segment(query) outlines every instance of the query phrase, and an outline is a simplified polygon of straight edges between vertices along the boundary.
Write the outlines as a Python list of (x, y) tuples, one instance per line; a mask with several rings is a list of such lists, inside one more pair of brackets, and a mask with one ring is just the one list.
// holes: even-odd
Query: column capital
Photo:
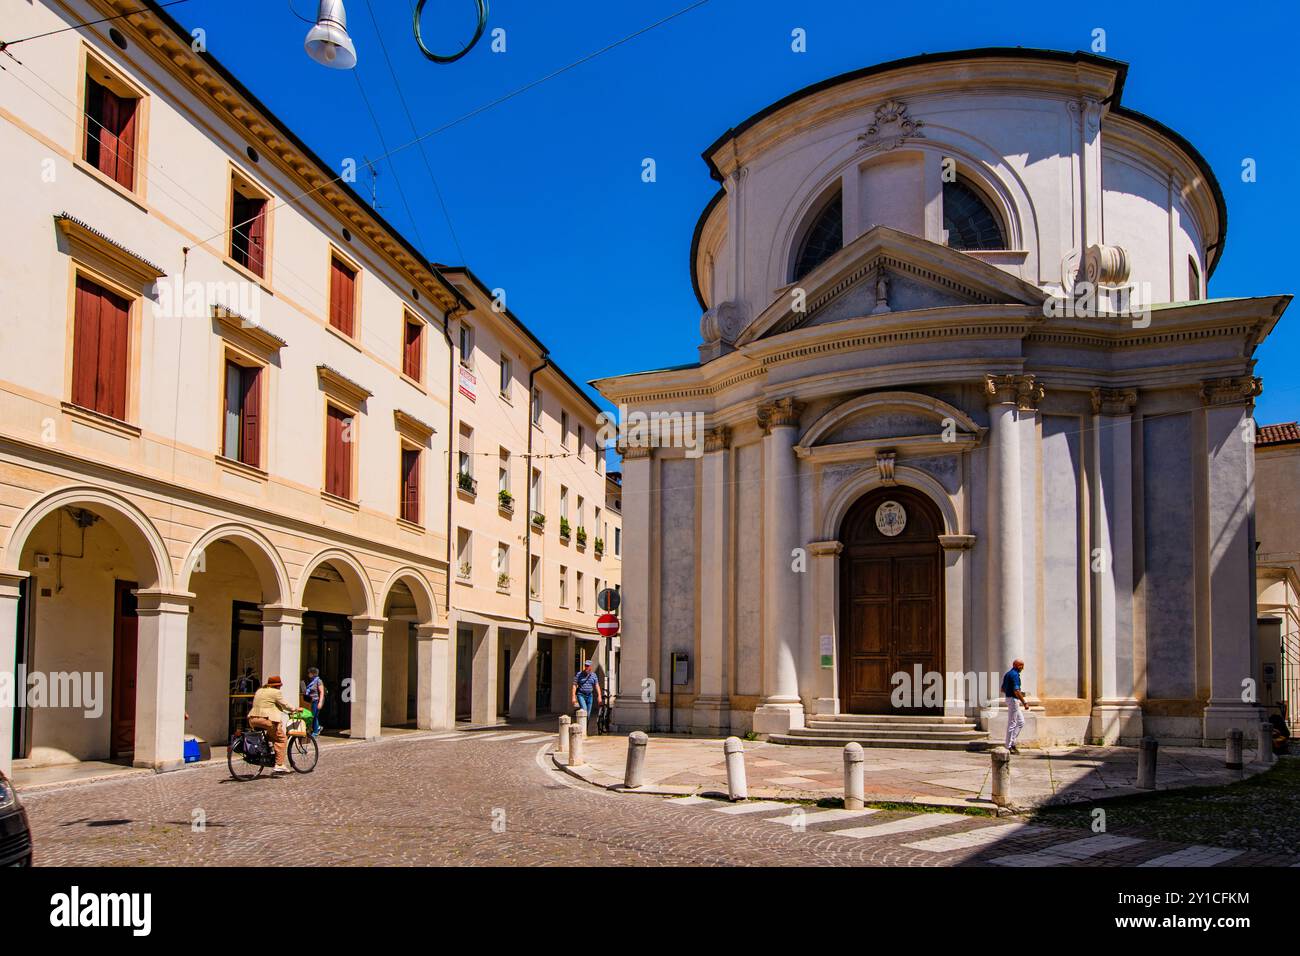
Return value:
[(449, 630), (445, 625), (431, 624), (421, 624), (416, 626), (416, 641), (449, 640)]
[(1094, 414), (1113, 416), (1131, 415), (1137, 403), (1138, 395), (1136, 389), (1127, 389), (1100, 387), (1091, 389), (1091, 401)]
[(137, 614), (146, 615), (161, 613), (188, 614), (197, 598), (193, 592), (173, 591), (156, 588), (141, 588), (134, 591), (137, 601)]
[(766, 434), (770, 434), (775, 427), (798, 426), (800, 416), (804, 408), (803, 404), (790, 397), (786, 397), (770, 402), (760, 404), (757, 410), (757, 422)]
[(647, 444), (641, 444), (631, 445), (624, 443), (617, 444), (616, 450), (623, 460), (632, 460), (648, 458), (651, 452), (651, 446)]
[(1001, 375), (985, 374), (983, 388), (988, 405), (1013, 404), (1021, 411), (1037, 411), (1039, 403), (1045, 395), (1045, 386), (1037, 381), (1035, 374), (1011, 374)]
[(974, 547), (977, 537), (973, 534), (942, 534), (937, 537), (943, 550), (948, 551), (968, 550)]
[(725, 450), (731, 446), (731, 429), (725, 425), (706, 429), (705, 436), (705, 453)]
[(261, 608), (263, 625), (296, 624), (301, 624), (306, 609), (286, 604), (263, 604)]
[(355, 637), (367, 633), (378, 632), (382, 633), (383, 628), (386, 623), (387, 619), (382, 617), (368, 617), (363, 615), (351, 616), (352, 632)]
[(18, 570), (0, 571), (0, 596), (17, 600), (22, 581), (30, 577), (30, 572)]
[(1262, 393), (1262, 379), (1254, 376), (1238, 376), (1203, 381), (1200, 390), (1200, 398), (1203, 405), (1207, 407), (1242, 404), (1253, 408), (1255, 397)]
[(808, 551), (815, 556), (839, 555), (843, 551), (844, 545), (840, 542), (836, 540), (821, 540), (810, 542), (807, 546)]

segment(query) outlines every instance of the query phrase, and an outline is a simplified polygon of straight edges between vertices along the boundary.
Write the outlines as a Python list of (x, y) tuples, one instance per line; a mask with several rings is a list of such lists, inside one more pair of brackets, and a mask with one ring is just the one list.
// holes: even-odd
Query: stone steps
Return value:
[(980, 730), (974, 721), (964, 717), (914, 715), (822, 715), (808, 720), (805, 727), (769, 736), (768, 741), (785, 745), (841, 747), (850, 742), (858, 742), (862, 747), (881, 748), (952, 750), (983, 750), (989, 746), (988, 733)]

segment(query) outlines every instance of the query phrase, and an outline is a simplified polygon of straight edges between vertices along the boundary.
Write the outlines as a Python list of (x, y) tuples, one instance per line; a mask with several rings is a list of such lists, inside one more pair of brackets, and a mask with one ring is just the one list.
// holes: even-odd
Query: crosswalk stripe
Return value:
[(963, 815), (936, 813), (923, 813), (881, 824), (835, 831), (831, 831), (834, 835), (858, 839), (870, 838), (952, 825), (969, 820)]
[(763, 801), (758, 801), (723, 805), (716, 808), (715, 812), (730, 814), (745, 814), (776, 809), (788, 809), (789, 804), (773, 801)]
[(1011, 823), (984, 827), (956, 834), (949, 834), (903, 845), (906, 847), (927, 852), (949, 852), (985, 846), (1015, 836), (1029, 836), (1043, 832), (1047, 828), (1021, 823)]
[(1037, 867), (1066, 865), (1104, 853), (1130, 846), (1144, 841), (1142, 839), (1104, 834), (1052, 846), (1038, 851), (997, 858), (991, 862), (999, 865)]
[(700, 804), (716, 804), (717, 801), (698, 796), (693, 795), (679, 798), (666, 798), (667, 805), (675, 807), (682, 807), (697, 806)]
[(462, 736), (461, 732), (455, 731), (447, 732), (431, 735), (425, 739), (436, 740), (443, 740)]
[(784, 816), (769, 818), (764, 818), (762, 822), (792, 826), (798, 823), (802, 823), (807, 826), (812, 826), (830, 823), (848, 819), (856, 819), (879, 811), (872, 809), (853, 810), (839, 809), (812, 809), (802, 812), (796, 811)]
[(523, 732), (497, 733), (493, 732), (485, 736), (494, 741), (505, 741), (514, 740), (523, 737), (533, 737), (533, 732)]
[(553, 739), (556, 735), (545, 733), (541, 733), (539, 734), (533, 734), (515, 741), (516, 743), (525, 744), (537, 742), (546, 739)]
[(1139, 865), (1141, 867), (1173, 867), (1196, 866), (1214, 866), (1240, 855), (1244, 851), (1197, 845), (1193, 845), (1149, 860)]

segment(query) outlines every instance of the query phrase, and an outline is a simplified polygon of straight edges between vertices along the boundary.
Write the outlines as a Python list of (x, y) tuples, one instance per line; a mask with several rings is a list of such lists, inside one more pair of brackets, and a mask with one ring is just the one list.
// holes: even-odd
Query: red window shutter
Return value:
[(264, 275), (265, 254), (265, 224), (266, 200), (250, 200), (245, 204), (248, 214), (247, 218), (251, 218), (246, 227), (248, 239), (247, 267), (253, 272), (260, 277)]
[(338, 259), (332, 259), (330, 310), (329, 322), (340, 331), (349, 336), (353, 335), (354, 322), (355, 288), (355, 272)]
[(402, 510), (401, 515), (404, 519), (414, 523), (419, 523), (419, 468), (420, 452), (415, 449), (403, 449), (401, 455), (402, 477)]
[(344, 266), (341, 275), (341, 286), (343, 291), (342, 302), (342, 313), (341, 317), (343, 322), (342, 330), (349, 336), (354, 335), (355, 302), (355, 273)]
[(240, 461), (254, 467), (260, 467), (259, 457), (260, 447), (260, 385), (261, 369), (246, 367), (241, 369), (241, 387), (242, 408)]
[(421, 358), (422, 326), (417, 322), (408, 320), (405, 324), (404, 359), (404, 373), (409, 377), (417, 381), (421, 379)]
[(338, 328), (340, 324), (339, 316), (340, 298), (340, 275), (337, 260), (331, 260), (329, 297), (328, 304), (328, 320), (331, 326)]
[(347, 427), (350, 420), (348, 414), (333, 406), (328, 406), (326, 469), (326, 490), (330, 493), (343, 498), (350, 498), (351, 462), (351, 444), (346, 439)]
[(98, 132), (100, 147), (98, 168), (110, 178), (117, 179), (118, 131), (120, 122), (118, 97), (106, 88), (100, 88), (101, 108), (100, 125)]
[(138, 99), (117, 97), (118, 127), (116, 172), (115, 177), (118, 183), (128, 189), (134, 189), (134, 179)]
[(126, 416), (129, 304), (126, 300), (105, 290), (100, 320), (99, 376), (96, 392), (98, 401), (97, 410), (119, 420), (125, 420)]
[(73, 404), (86, 408), (96, 408), (96, 381), (98, 373), (99, 328), (101, 302), (100, 287), (79, 276), (76, 281), (75, 313), (74, 322), (73, 378), (71, 399)]
[(85, 127), (85, 140), (83, 150), (83, 159), (98, 169), (100, 160), (100, 142), (103, 117), (103, 87), (88, 76), (86, 82)]

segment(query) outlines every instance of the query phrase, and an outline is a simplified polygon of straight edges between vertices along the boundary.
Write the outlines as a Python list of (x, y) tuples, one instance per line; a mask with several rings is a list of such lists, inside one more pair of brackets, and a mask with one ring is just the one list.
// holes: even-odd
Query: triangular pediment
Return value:
[(889, 227), (876, 226), (847, 245), (799, 281), (779, 290), (773, 302), (737, 337), (737, 346), (797, 329), (877, 315), (962, 306), (999, 304), (1040, 307), (1050, 296), (1040, 288), (971, 255)]

